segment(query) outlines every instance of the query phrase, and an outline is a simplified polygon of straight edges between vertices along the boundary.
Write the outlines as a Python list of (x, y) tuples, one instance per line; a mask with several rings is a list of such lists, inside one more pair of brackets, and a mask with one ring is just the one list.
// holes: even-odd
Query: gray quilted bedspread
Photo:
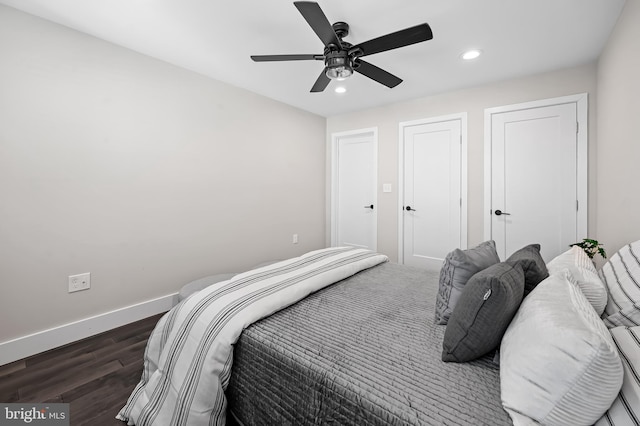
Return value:
[(438, 274), (386, 262), (313, 294), (300, 302), (248, 327), (235, 346), (232, 376), (227, 392), (230, 409), (238, 422), (247, 425), (508, 425), (512, 422), (500, 404), (499, 370), (490, 357), (463, 364), (441, 362), (442, 342), (445, 326), (434, 324), (434, 305), (438, 284)]

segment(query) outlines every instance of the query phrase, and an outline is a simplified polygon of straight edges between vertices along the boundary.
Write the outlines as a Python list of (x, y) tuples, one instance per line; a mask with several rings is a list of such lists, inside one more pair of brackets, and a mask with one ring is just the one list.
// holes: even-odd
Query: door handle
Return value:
[(502, 215), (510, 215), (510, 213), (503, 212), (500, 210), (495, 210), (495, 215), (499, 216)]
[(414, 209), (409, 206), (406, 206), (406, 211), (418, 211)]
[(372, 204), (368, 206), (364, 206), (364, 208), (373, 210), (374, 209), (374, 205)]

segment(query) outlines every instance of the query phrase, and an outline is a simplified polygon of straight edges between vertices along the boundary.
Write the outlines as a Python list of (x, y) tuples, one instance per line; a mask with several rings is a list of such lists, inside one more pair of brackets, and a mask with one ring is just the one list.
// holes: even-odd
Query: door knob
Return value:
[(502, 215), (510, 215), (510, 213), (503, 212), (500, 210), (495, 210), (495, 215), (499, 216)]
[(364, 208), (373, 210), (374, 209), (374, 205), (372, 204), (368, 206), (364, 206)]
[(406, 211), (418, 211), (414, 209), (409, 206), (406, 206)]

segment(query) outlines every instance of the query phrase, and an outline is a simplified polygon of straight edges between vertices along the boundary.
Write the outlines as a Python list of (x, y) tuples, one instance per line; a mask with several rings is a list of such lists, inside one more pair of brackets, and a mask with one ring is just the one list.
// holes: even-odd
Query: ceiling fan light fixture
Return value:
[(339, 66), (331, 68), (327, 68), (326, 75), (328, 78), (333, 79), (340, 81), (344, 80), (350, 76), (351, 76), (353, 72), (351, 68), (347, 66)]
[(326, 67), (326, 76), (331, 79), (342, 80), (346, 79), (353, 74), (353, 69), (350, 62), (350, 59), (344, 51), (340, 51), (336, 52), (333, 52), (327, 55), (325, 63)]

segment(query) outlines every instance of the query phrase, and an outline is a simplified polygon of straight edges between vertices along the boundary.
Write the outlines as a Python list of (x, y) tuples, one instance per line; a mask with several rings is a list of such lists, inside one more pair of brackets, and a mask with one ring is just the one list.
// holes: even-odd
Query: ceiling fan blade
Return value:
[(424, 23), (416, 26), (385, 35), (359, 44), (352, 48), (360, 48), (364, 53), (359, 56), (364, 56), (386, 51), (433, 39), (433, 35), (431, 29), (428, 24)]
[(324, 60), (324, 55), (304, 54), (288, 54), (286, 55), (252, 55), (251, 59), (256, 62), (273, 61), (283, 61), (306, 60)]
[(303, 1), (298, 1), (293, 3), (326, 47), (332, 44), (338, 46), (341, 50), (342, 46), (331, 25), (317, 2)]
[(314, 84), (310, 92), (314, 93), (317, 92), (322, 92), (327, 87), (331, 80), (326, 75), (326, 67), (319, 76), (315, 83)]
[(358, 72), (390, 88), (394, 87), (401, 83), (403, 80), (392, 74), (376, 66), (362, 60), (358, 59), (357, 62), (358, 66), (354, 68), (354, 71)]

